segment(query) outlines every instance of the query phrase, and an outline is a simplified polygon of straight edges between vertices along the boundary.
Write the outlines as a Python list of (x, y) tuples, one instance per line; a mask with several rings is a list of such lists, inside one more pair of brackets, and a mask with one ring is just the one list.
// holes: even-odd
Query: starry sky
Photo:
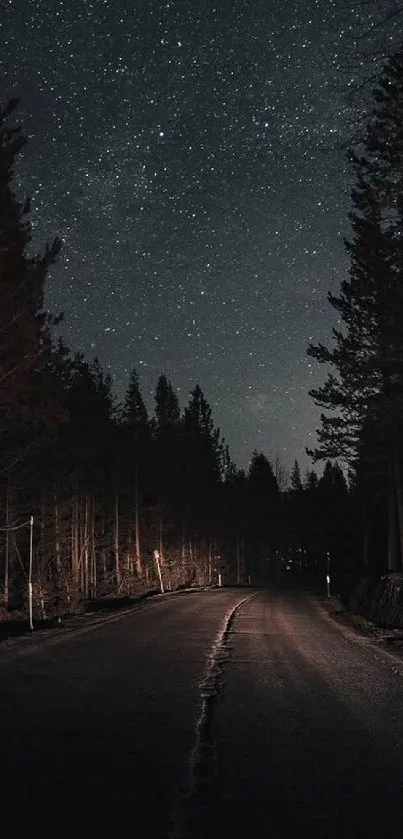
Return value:
[(394, 6), (389, 0), (176, 0), (3, 0), (0, 14), (1, 100), (21, 96), (18, 116), (30, 140), (17, 172), (18, 181), (31, 197), (34, 242), (41, 244), (57, 235), (63, 239), (63, 252), (47, 283), (47, 306), (54, 312), (64, 311), (63, 336), (72, 350), (98, 357), (113, 377), (118, 398), (124, 395), (129, 371), (136, 366), (147, 407), (153, 411), (156, 381), (162, 371), (169, 377), (184, 407), (195, 384), (200, 383), (237, 465), (245, 468), (255, 447), (289, 469), (296, 457), (304, 469), (309, 463), (304, 447), (315, 445), (319, 413), (307, 392), (324, 380), (324, 372), (305, 354), (308, 342), (329, 341), (336, 315), (326, 300), (328, 290), (336, 291), (349, 268), (342, 243), (348, 228), (350, 178), (344, 149), (364, 114), (366, 93), (356, 87), (395, 38), (402, 19), (377, 26)]

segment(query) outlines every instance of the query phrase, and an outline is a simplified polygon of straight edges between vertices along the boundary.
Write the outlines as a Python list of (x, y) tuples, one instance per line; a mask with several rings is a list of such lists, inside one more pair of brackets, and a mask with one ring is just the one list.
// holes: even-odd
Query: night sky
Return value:
[(184, 407), (192, 387), (199, 382), (238, 466), (245, 467), (254, 448), (290, 467), (295, 457), (306, 468), (305, 446), (315, 445), (319, 413), (307, 392), (323, 380), (324, 372), (305, 354), (308, 342), (329, 341), (336, 314), (326, 301), (327, 290), (336, 291), (348, 268), (342, 237), (347, 233), (350, 183), (343, 147), (363, 111), (365, 94), (351, 95), (351, 86), (370, 66), (375, 42), (383, 48), (396, 37), (396, 20), (371, 34), (371, 25), (392, 3), (319, 0), (168, 0), (2, 0), (0, 16), (1, 100), (21, 96), (18, 116), (30, 141), (17, 173), (25, 193), (31, 194), (35, 241), (42, 243), (58, 234), (64, 243), (61, 257), (48, 282), (47, 305), (53, 312), (64, 311), (63, 335), (71, 349), (98, 356), (115, 381), (116, 395), (123, 396), (131, 367), (137, 367), (146, 404), (153, 411), (156, 380), (162, 371), (170, 378)]

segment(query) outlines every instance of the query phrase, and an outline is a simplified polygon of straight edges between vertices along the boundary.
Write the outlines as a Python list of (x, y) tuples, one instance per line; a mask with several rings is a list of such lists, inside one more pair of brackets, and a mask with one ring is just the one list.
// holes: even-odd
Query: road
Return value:
[(246, 589), (223, 589), (163, 597), (136, 611), (114, 616), (103, 623), (0, 645), (0, 809), (3, 834), (18, 839), (29, 834), (58, 837), (86, 834), (91, 837), (132, 835), (144, 839), (205, 839), (259, 837), (274, 839), (349, 837), (401, 837), (403, 833), (403, 664), (332, 621), (314, 595)]

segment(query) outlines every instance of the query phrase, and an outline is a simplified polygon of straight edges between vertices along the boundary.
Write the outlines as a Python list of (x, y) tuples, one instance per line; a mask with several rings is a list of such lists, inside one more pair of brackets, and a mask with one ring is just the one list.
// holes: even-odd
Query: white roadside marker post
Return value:
[(34, 519), (32, 515), (30, 518), (30, 538), (29, 561), (28, 591), (29, 599), (29, 623), (31, 631), (33, 630), (33, 588), (32, 583), (33, 561), (33, 529)]
[(159, 552), (156, 548), (154, 551), (154, 558), (156, 562), (157, 568), (160, 584), (161, 593), (163, 594), (164, 592), (164, 587), (162, 577), (161, 569), (160, 564), (160, 560), (159, 562), (160, 556)]
[(327, 554), (327, 563), (326, 584), (327, 596), (329, 599), (331, 595), (330, 590), (330, 555), (328, 551)]

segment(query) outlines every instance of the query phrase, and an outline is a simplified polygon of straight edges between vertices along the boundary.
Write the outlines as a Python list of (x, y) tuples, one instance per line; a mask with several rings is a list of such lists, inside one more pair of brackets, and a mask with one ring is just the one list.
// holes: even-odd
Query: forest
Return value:
[(56, 335), (60, 318), (46, 312), (45, 297), (47, 275), (60, 256), (61, 244), (57, 238), (39, 254), (32, 255), (30, 203), (16, 199), (13, 168), (27, 140), (16, 124), (17, 101), (11, 100), (0, 113), (0, 601), (3, 611), (25, 610), (30, 592), (35, 612), (42, 617), (75, 611), (80, 603), (108, 597), (129, 597), (158, 589), (171, 590), (189, 586), (260, 583), (299, 577), (322, 586), (330, 567), (337, 590), (348, 587), (365, 575), (401, 570), (403, 553), (403, 503), (401, 482), (403, 389), (403, 54), (401, 49), (388, 60), (375, 87), (365, 133), (349, 156), (354, 176), (350, 215), (351, 237), (345, 244), (350, 260), (350, 275), (342, 280), (339, 296), (328, 295), (337, 323), (329, 346), (311, 345), (307, 352), (325, 367), (326, 383), (310, 395), (323, 410), (317, 448), (309, 452), (314, 464), (322, 461), (320, 476), (313, 468), (302, 477), (296, 460), (290, 476), (263, 452), (253, 451), (247, 472), (236, 467), (200, 383), (191, 383), (188, 405), (180, 406), (174, 385), (162, 374), (156, 383), (154, 415), (146, 410), (134, 364), (122, 404), (114, 398), (111, 379), (98, 362), (69, 349)]

